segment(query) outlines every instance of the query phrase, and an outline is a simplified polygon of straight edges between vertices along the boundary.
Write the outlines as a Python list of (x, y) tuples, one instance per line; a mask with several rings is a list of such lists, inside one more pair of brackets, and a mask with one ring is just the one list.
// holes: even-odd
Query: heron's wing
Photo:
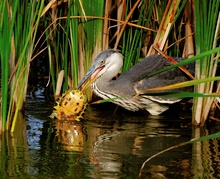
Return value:
[[(134, 83), (134, 86), (137, 90), (142, 91), (153, 88), (161, 87), (185, 81), (188, 81), (188, 78), (182, 73), (177, 69), (173, 69), (173, 70), (165, 72), (162, 73), (149, 78), (143, 79), (139, 81)], [(159, 96), (148, 96), (146, 97), (154, 101), (156, 101), (162, 103), (172, 103), (180, 101), (180, 99), (178, 98), (170, 98), (161, 96), (157, 95)], [(165, 93), (163, 92), (168, 93), (185, 92), (189, 92), (193, 91), (193, 87), (187, 87), (183, 88), (180, 88), (167, 90), (161, 91), (156, 91), (154, 92)]]
[(157, 55), (152, 55), (148, 57), (147, 57), (143, 60), (139, 62), (133, 66), (126, 72), (123, 73), (119, 78), (125, 79), (129, 80), (133, 82), (139, 81), (148, 75), (161, 69), (164, 67), (166, 62), (168, 62), (163, 56)]
[[(148, 57), (138, 63), (132, 67), (126, 72), (122, 74), (119, 78), (129, 80), (133, 83), (140, 81), (144, 79), (149, 75), (166, 67), (172, 65), (171, 62), (170, 62), (162, 56), (160, 55), (152, 55)], [(192, 64), (184, 65), (184, 66), (188, 71), (194, 75), (194, 71), (195, 67), (194, 63), (190, 63)], [(170, 73), (167, 73), (168, 77), (165, 78), (171, 78), (170, 75), (173, 75), (174, 72), (179, 74), (174, 74), (175, 75), (174, 76), (178, 75), (182, 75), (184, 74), (180, 69), (176, 68), (174, 71), (169, 74)], [(178, 62), (179, 62), (183, 60), (183, 58), (173, 58)], [(173, 70), (168, 70), (171, 71)]]
[[(168, 61), (163, 56), (159, 55), (151, 55), (138, 63), (132, 67), (126, 72), (119, 76), (116, 83), (114, 83), (116, 87), (115, 89), (121, 90), (118, 93), (121, 91), (126, 94), (134, 95), (135, 91), (134, 87), (138, 90), (140, 91), (145, 90), (152, 88), (165, 86), (173, 84), (180, 82), (189, 80), (187, 76), (180, 69), (176, 68), (170, 70), (148, 78), (145, 77), (172, 64)], [(146, 95), (144, 96), (154, 101), (168, 103), (173, 103), (179, 101), (180, 101), (180, 99), (174, 98), (167, 98), (160, 96), (148, 96)], [(194, 63), (186, 65), (183, 66), (193, 75), (194, 75), (195, 67)], [(177, 89), (166, 91), (167, 92), (172, 92), (191, 91), (192, 89), (190, 86), (189, 88), (185, 88)], [(181, 61), (184, 59), (180, 58), (174, 58), (177, 62)], [(113, 85), (112, 88), (114, 88)]]

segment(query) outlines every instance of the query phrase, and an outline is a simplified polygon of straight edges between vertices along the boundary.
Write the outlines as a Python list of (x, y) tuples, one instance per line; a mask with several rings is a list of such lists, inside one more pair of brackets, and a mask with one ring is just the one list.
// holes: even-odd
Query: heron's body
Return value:
[[(152, 55), (146, 58), (138, 63), (132, 67), (126, 72), (120, 75), (116, 80), (112, 80), (119, 72), (123, 64), (123, 57), (118, 51), (114, 50), (105, 50), (99, 54), (93, 63), (92, 67), (79, 85), (79, 87), (83, 84), (86, 79), (95, 72), (97, 75), (97, 79), (92, 83), (92, 87), (95, 93), (99, 96), (104, 99), (115, 98), (119, 98), (111, 101), (131, 111), (137, 111), (141, 109), (146, 110), (153, 115), (157, 115), (163, 112), (168, 109), (167, 104), (171, 104), (180, 101), (180, 99), (174, 98), (168, 98), (160, 96), (154, 96), (142, 95), (135, 97), (136, 91), (139, 91), (157, 87), (160, 87), (188, 80), (187, 76), (183, 72), (177, 68), (167, 71), (151, 77), (145, 78), (152, 73), (171, 65), (163, 56), (159, 55)], [(183, 88), (181, 89), (174, 89), (165, 92), (172, 92), (191, 91), (193, 88)], [(192, 73), (194, 73), (194, 64), (190, 64), (184, 67)], [(175, 58), (176, 61), (181, 61), (181, 58)]]

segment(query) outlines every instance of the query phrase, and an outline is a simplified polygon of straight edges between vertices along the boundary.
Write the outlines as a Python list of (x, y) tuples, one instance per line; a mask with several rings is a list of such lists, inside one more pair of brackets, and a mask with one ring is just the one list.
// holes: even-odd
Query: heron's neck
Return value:
[(102, 72), (101, 76), (98, 77), (95, 82), (94, 82), (99, 89), (103, 91), (108, 91), (113, 88), (112, 87), (115, 82), (115, 80), (112, 80), (119, 72), (123, 65), (123, 56), (121, 54), (117, 53), (116, 53), (112, 55), (111, 56), (108, 60), (109, 60), (109, 64), (108, 62)]
[(96, 83), (106, 85), (111, 82), (114, 77), (119, 73), (117, 72), (118, 73), (111, 72), (107, 72), (109, 73), (105, 73), (96, 80)]
[(114, 87), (111, 85), (117, 81), (113, 80), (112, 80), (119, 72), (119, 68), (118, 70), (114, 70), (110, 71), (112, 70), (107, 71), (101, 76), (94, 82), (98, 89), (102, 91), (108, 91), (112, 88), (110, 87)]

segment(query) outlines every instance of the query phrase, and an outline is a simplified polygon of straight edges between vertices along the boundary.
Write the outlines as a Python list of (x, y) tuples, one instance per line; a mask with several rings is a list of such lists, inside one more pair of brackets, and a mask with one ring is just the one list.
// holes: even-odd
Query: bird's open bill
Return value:
[(98, 73), (105, 67), (103, 66), (97, 66), (99, 67), (92, 66), (88, 71), (81, 81), (80, 81), (78, 86), (77, 89), (81, 88), (82, 92), (83, 91), (91, 84), (92, 84), (97, 77)]

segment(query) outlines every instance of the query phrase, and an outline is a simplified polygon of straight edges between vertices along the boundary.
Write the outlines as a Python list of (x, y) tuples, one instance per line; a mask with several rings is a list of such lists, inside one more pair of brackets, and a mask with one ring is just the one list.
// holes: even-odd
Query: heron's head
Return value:
[[(112, 78), (116, 76), (122, 67), (123, 65), (123, 57), (121, 53), (117, 50), (110, 49), (102, 51), (99, 55), (98, 53), (98, 55), (93, 62), (92, 65), (84, 77), (80, 82), (77, 89), (81, 88), (83, 84), (85, 84), (87, 81), (88, 83), (87, 86), (93, 82), (105, 73), (105, 74), (109, 75), (110, 78)], [(91, 82), (88, 82), (89, 80)]]

